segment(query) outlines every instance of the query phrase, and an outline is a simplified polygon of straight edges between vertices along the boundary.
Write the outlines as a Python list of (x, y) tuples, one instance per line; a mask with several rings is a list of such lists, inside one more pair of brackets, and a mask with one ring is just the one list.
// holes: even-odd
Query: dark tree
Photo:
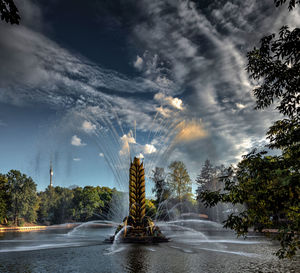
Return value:
[(9, 190), (6, 176), (2, 174), (0, 174), (0, 224), (3, 223), (7, 223), (7, 213), (10, 202), (10, 199), (8, 191)]
[[(299, 5), (300, 1), (298, 0), (289, 0), (288, 3), (289, 1), (288, 9), (291, 10), (295, 8), (298, 3)], [(274, 0), (274, 2), (276, 6), (277, 7), (278, 7), (286, 3), (288, 1), (286, 0)]]
[(20, 18), (19, 12), (13, 0), (0, 0), (0, 10), (1, 20), (3, 20), (7, 22), (5, 23), (18, 24), (19, 24)]
[(166, 175), (163, 168), (156, 167), (154, 171), (152, 169), (153, 175), (151, 178), (154, 183), (154, 187), (152, 191), (154, 194), (155, 192), (156, 201), (155, 199), (155, 204), (157, 208), (157, 217), (160, 218), (165, 219), (167, 216), (167, 201), (171, 194), (168, 185), (166, 181)]
[[(201, 199), (209, 206), (213, 206), (220, 202), (229, 202), (235, 204), (246, 204), (245, 210), (238, 214), (231, 214), (225, 222), (225, 226), (235, 230), (239, 235), (246, 234), (251, 226), (260, 232), (264, 229), (277, 228), (278, 232), (275, 238), (280, 241), (281, 247), (277, 253), (280, 258), (293, 256), (300, 247), (300, 239), (299, 235), (300, 225), (300, 28), (291, 29), (284, 25), (280, 30), (278, 35), (273, 34), (263, 38), (259, 49), (255, 48), (247, 54), (248, 60), (247, 70), (250, 74), (250, 78), (258, 81), (258, 87), (253, 90), (256, 98), (256, 109), (262, 109), (275, 104), (278, 111), (285, 117), (275, 122), (268, 130), (267, 137), (270, 141), (269, 148), (282, 149), (282, 154), (277, 156), (269, 156), (266, 151), (258, 153), (254, 151), (246, 156), (239, 164), (236, 172), (224, 178), (225, 184), (225, 192), (217, 191), (212, 192), (206, 191), (201, 193)], [(289, 10), (292, 10), (300, 1), (289, 1)], [(287, 1), (275, 1), (276, 5), (281, 5)]]

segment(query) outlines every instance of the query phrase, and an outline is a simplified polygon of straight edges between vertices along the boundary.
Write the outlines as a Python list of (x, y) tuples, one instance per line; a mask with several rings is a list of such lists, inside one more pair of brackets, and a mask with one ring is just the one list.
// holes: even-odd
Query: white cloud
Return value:
[(76, 135), (75, 135), (73, 136), (72, 136), (71, 140), (71, 144), (74, 146), (85, 146), (86, 144), (87, 143), (83, 143), (81, 139)]
[(150, 144), (146, 144), (144, 147), (144, 153), (147, 154), (151, 154), (156, 152), (157, 150), (154, 145)]
[(120, 155), (125, 155), (129, 153), (130, 151), (130, 144), (135, 144), (136, 142), (135, 137), (134, 139), (133, 134), (131, 130), (128, 134), (125, 134), (120, 138), (122, 143), (122, 147), (120, 151), (119, 152)]
[(171, 110), (167, 108), (164, 108), (161, 106), (156, 108), (157, 112), (158, 112), (163, 116), (167, 118), (170, 117), (170, 116), (172, 112)]
[(100, 158), (101, 157), (104, 157), (104, 154), (103, 153), (99, 153)]
[(242, 109), (246, 108), (246, 105), (244, 105), (240, 103), (236, 103), (236, 107), (240, 109)]
[(183, 110), (183, 104), (182, 100), (176, 97), (174, 98), (171, 96), (167, 96), (162, 93), (158, 93), (154, 95), (154, 99), (162, 103), (168, 104), (169, 105), (177, 109), (182, 110)]
[(91, 121), (86, 121), (86, 119), (82, 124), (82, 128), (86, 133), (90, 133), (95, 131), (96, 129), (96, 125), (90, 122)]
[(73, 161), (80, 161), (82, 159), (78, 158), (73, 158)]
[(136, 69), (141, 70), (142, 70), (144, 61), (143, 60), (140, 56), (137, 55), (136, 61), (133, 63), (135, 64), (133, 64)]

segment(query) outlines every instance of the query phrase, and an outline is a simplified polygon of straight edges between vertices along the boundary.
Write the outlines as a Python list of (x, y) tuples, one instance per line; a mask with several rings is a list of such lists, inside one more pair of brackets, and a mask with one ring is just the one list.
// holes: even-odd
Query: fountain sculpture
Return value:
[(139, 159), (135, 157), (133, 161), (130, 165), (129, 176), (129, 216), (125, 217), (122, 224), (119, 225), (116, 231), (114, 236), (110, 237), (109, 241), (112, 242), (116, 240), (126, 243), (146, 243), (167, 242), (168, 240), (161, 232), (158, 226), (156, 226), (150, 217), (145, 215), (146, 209), (145, 186), (145, 178), (143, 162), (141, 164)]

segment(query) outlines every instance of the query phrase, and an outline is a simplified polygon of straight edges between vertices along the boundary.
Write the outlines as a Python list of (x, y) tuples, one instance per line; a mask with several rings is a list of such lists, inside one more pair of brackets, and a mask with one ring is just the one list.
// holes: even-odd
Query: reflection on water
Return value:
[(253, 235), (246, 239), (236, 238), (233, 232), (225, 230), (218, 224), (213, 222), (194, 220), (183, 221), (179, 220), (167, 223), (163, 222), (157, 223), (166, 236), (170, 238), (170, 242), (152, 245), (138, 245), (117, 243), (113, 246), (102, 242), (114, 233), (116, 223), (99, 222), (84, 223), (71, 230), (62, 228), (38, 232), (20, 233), (10, 233), (0, 234), (0, 272), (181, 272), (262, 272), (266, 273), (283, 272), (300, 272), (299, 256), (292, 261), (279, 261), (273, 254), (278, 246), (264, 237)]

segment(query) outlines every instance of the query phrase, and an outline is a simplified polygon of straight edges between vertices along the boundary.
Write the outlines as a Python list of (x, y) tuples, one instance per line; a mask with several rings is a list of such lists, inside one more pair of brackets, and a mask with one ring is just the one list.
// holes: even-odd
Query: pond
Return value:
[(271, 273), (278, 272), (300, 272), (300, 260), (298, 256), (292, 260), (279, 260), (273, 254), (278, 247), (276, 243), (260, 235), (252, 234), (247, 239), (237, 238), (233, 232), (223, 229), (221, 225), (210, 221), (194, 220), (180, 220), (176, 221), (157, 223), (165, 235), (169, 238), (171, 242), (152, 245), (120, 244), (107, 244), (102, 241), (114, 233), (115, 227), (110, 224), (98, 221), (90, 223), (85, 223), (72, 229), (65, 229), (63, 225), (58, 229), (51, 229), (37, 232), (13, 233), (6, 233), (0, 234), (0, 272), (115, 272), (179, 272), (210, 272), (215, 273), (220, 272), (224, 273), (243, 272), (267, 272)]

